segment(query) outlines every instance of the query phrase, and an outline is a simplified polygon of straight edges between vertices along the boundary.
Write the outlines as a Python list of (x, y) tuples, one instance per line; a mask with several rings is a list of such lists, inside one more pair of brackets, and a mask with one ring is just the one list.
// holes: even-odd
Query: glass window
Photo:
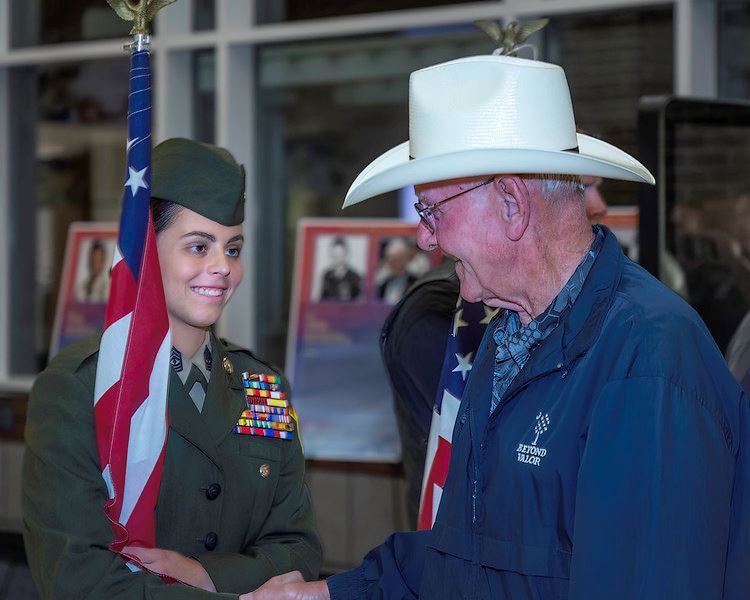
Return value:
[(46, 364), (63, 261), (68, 227), (73, 221), (117, 221), (119, 214), (125, 158), (126, 122), (129, 58), (124, 58), (11, 69), (10, 73), (11, 113), (17, 116), (11, 121), (12, 166), (10, 215), (16, 234), (12, 239), (11, 294), (10, 316), (11, 332), (10, 372), (15, 375), (35, 373)]
[(11, 44), (15, 47), (83, 41), (110, 38), (127, 37), (133, 24), (119, 18), (110, 6), (101, 0), (11, 0), (12, 25), (11, 30)]
[(750, 0), (726, 0), (718, 3), (719, 16), (717, 37), (719, 48), (718, 93), (721, 98), (748, 100), (750, 96), (750, 37), (748, 33), (750, 29)]
[[(408, 74), (415, 69), (449, 59), (492, 52), (492, 41), (469, 24), (449, 30), (419, 30), (353, 39), (265, 46), (258, 52), (258, 201), (262, 226), (258, 241), (258, 255), (264, 258), (256, 267), (259, 317), (259, 352), (282, 363), (297, 220), (306, 216), (399, 217), (399, 196), (396, 192), (340, 212), (340, 206), (347, 189), (362, 167), (383, 151), (406, 139), (408, 128)], [(540, 57), (562, 65), (567, 72), (579, 126), (637, 155), (637, 107), (640, 96), (671, 92), (673, 73), (672, 8), (660, 8), (556, 17), (534, 41), (540, 46)], [(636, 205), (637, 184), (606, 182), (603, 193), (610, 204)]]
[(297, 223), (301, 217), (399, 217), (399, 193), (382, 195), (377, 201), (359, 204), (342, 212), (340, 208), (347, 189), (361, 169), (378, 155), (408, 138), (408, 78), (411, 71), (437, 62), (475, 54), (486, 54), (492, 51), (492, 40), (470, 24), (450, 29), (406, 32), (341, 40), (289, 44), (261, 47), (258, 53), (257, 159), (258, 187), (256, 197), (261, 225), (257, 242), (258, 263), (254, 267), (257, 279), (258, 349), (261, 355), (283, 364), (292, 267)]
[[(554, 18), (544, 30), (547, 60), (561, 65), (565, 69), (572, 96), (578, 126), (591, 134), (603, 138), (637, 157), (637, 109), (640, 96), (671, 93), (673, 88), (673, 29), (671, 8), (643, 9), (559, 17)], [(637, 184), (606, 179), (602, 187), (602, 195), (610, 205), (637, 205)]]
[(215, 52), (212, 48), (194, 51), (192, 57), (194, 100), (193, 125), (194, 139), (208, 143), (215, 143), (215, 105), (216, 101), (215, 88), (215, 75), (216, 71), (215, 64)]
[(687, 298), (700, 315), (723, 354), (739, 324), (750, 308), (750, 194), (750, 173), (747, 167), (750, 162), (750, 111), (724, 110), (717, 116), (718, 106), (711, 115), (711, 106), (707, 105), (703, 115), (671, 124), (665, 155), (668, 172), (664, 177), (675, 186), (666, 193), (667, 233), (667, 250), (673, 254), (683, 271), (687, 289)]
[(193, 0), (193, 29), (196, 31), (212, 30), (216, 28), (215, 19), (215, 0)]
[(257, 23), (268, 23), (371, 13), (399, 10), (444, 6), (476, 2), (476, 0), (327, 0), (323, 2), (312, 2), (308, 0), (257, 0)]

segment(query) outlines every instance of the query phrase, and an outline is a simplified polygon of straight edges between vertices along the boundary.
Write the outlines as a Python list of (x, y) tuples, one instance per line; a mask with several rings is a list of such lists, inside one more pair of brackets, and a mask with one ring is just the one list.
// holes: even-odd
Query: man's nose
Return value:
[(420, 249), (427, 251), (433, 251), (437, 246), (437, 242), (434, 233), (421, 221), (420, 221), (417, 228), (417, 243)]

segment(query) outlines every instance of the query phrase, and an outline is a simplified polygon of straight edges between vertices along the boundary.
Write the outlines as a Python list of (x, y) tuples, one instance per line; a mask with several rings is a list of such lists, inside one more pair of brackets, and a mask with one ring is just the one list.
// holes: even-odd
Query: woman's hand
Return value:
[(147, 548), (128, 546), (123, 549), (123, 553), (137, 558), (145, 568), (152, 572), (170, 577), (181, 582), (212, 592), (217, 591), (210, 577), (201, 564), (196, 560), (170, 550), (155, 548)]

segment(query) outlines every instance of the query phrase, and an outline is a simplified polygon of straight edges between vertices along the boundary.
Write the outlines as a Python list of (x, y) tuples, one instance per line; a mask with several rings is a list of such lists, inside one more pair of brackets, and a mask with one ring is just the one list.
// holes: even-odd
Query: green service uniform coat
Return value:
[[(236, 598), (238, 594), (254, 590), (272, 576), (298, 569), (306, 579), (317, 579), (322, 550), (315, 530), (308, 491), (303, 481), (304, 461), (298, 436), (291, 440), (237, 434), (232, 431), (246, 403), (240, 373), (277, 373), (246, 350), (224, 343), (212, 335), (213, 366), (202, 414), (198, 412), (176, 373), (170, 372), (168, 407), (170, 428), (156, 515), (156, 546), (196, 558), (206, 569), (219, 593), (215, 594), (180, 584), (166, 585), (156, 574), (130, 571), (121, 557), (107, 549), (113, 534), (102, 507), (108, 498), (96, 446), (93, 403), (99, 336), (77, 343), (56, 356), (34, 382), (28, 409), (23, 477), (23, 505), (24, 537), (29, 564), (42, 598), (99, 599), (182, 599)], [(224, 365), (226, 359), (233, 366), (231, 375)]]

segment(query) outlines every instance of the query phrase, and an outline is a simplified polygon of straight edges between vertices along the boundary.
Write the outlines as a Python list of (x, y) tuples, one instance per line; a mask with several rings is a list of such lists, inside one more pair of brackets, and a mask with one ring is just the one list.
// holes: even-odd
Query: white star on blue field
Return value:
[(456, 353), (455, 355), (458, 362), (457, 366), (454, 368), (452, 372), (460, 372), (464, 381), (466, 380), (468, 372), (472, 369), (473, 364), (472, 362), (473, 352), (469, 352), (467, 355), (463, 355)]
[(131, 196), (135, 197), (136, 193), (139, 188), (147, 189), (148, 185), (144, 181), (144, 177), (149, 167), (144, 167), (144, 169), (137, 171), (132, 167), (128, 167), (129, 173), (128, 179), (125, 183), (125, 187), (131, 187)]

